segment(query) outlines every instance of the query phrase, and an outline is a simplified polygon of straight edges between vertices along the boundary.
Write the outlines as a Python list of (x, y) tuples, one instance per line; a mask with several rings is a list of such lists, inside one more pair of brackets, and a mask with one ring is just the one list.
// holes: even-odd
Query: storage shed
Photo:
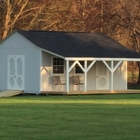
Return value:
[[(105, 90), (127, 90), (127, 61), (140, 61), (140, 53), (130, 50), (125, 47), (109, 37), (103, 34), (97, 33), (75, 32), (48, 31), (30, 31), (16, 30), (4, 39), (0, 44), (0, 88), (1, 91), (9, 89), (12, 90), (24, 90), (25, 93), (35, 93), (37, 94), (43, 91), (62, 91), (67, 92), (80, 90), (86, 92), (86, 91)], [(77, 76), (80, 78), (81, 83), (80, 85), (74, 84), (72, 78), (72, 77)], [(57, 84), (53, 83), (53, 77), (55, 76), (61, 77), (60, 78), (61, 83)]]

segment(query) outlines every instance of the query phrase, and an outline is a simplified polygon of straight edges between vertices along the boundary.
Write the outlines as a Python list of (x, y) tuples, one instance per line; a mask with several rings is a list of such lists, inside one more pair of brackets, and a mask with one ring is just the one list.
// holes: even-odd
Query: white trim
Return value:
[(110, 90), (113, 91), (114, 77), (114, 73), (115, 71), (119, 66), (122, 62), (123, 61), (119, 61), (114, 68), (114, 61), (112, 60), (111, 62), (111, 66), (109, 68), (109, 65), (105, 62), (107, 61), (103, 61), (103, 62), (109, 70), (110, 72)]
[[(20, 34), (16, 31), (18, 30), (14, 30), (14, 31), (1, 40), (0, 43), (1, 44), (12, 35), (16, 32), (16, 33)], [(25, 38), (25, 37), (24, 36), (24, 38)]]
[(95, 59), (94, 61), (92, 61), (90, 65), (86, 68), (86, 72), (88, 72), (92, 66), (93, 66), (96, 61)]
[(87, 89), (87, 69), (86, 71), (87, 67), (87, 61), (85, 59), (84, 64), (84, 70), (85, 68), (84, 75), (84, 90), (86, 93)]
[(42, 57), (42, 50), (40, 50), (40, 69), (39, 67), (40, 75), (40, 93), (42, 90), (42, 78), (41, 74), (42, 66), (42, 60), (43, 62)]
[[(53, 76), (58, 75), (65, 75), (65, 58), (64, 61), (63, 73), (53, 73), (53, 58), (60, 58), (56, 56), (51, 56), (51, 64), (52, 70), (51, 71), (51, 75), (55, 75)], [(62, 57), (62, 59), (63, 59), (63, 58)]]
[(86, 57), (69, 57), (71, 58), (67, 57), (66, 56), (65, 60), (75, 61), (76, 60), (84, 60), (93, 61), (94, 60), (101, 61), (99, 60), (104, 61), (102, 60), (109, 61), (113, 61), (111, 60), (118, 61), (140, 61), (140, 58), (100, 58)]
[[(7, 58), (7, 89), (16, 90), (24, 90), (25, 88), (25, 56), (23, 55), (8, 55)], [(17, 70), (17, 65), (16, 61), (20, 58), (22, 62), (22, 73), (21, 77), (22, 81), (22, 87), (18, 88), (20, 87), (16, 87), (18, 86), (16, 82), (16, 84), (15, 87), (11, 87), (9, 84), (10, 70), (9, 72), (10, 68), (10, 64), (9, 61), (11, 58), (15, 61), (15, 65), (14, 70), (15, 68), (14, 73), (14, 75), (12, 75), (18, 77)]]
[(115, 72), (115, 71), (119, 66), (122, 62), (123, 61), (119, 61), (114, 68), (114, 62), (112, 59), (111, 64), (112, 62), (113, 61), (113, 67), (109, 67), (109, 65), (105, 62), (107, 61), (103, 61), (103, 62), (107, 67), (110, 71), (111, 72)]
[(77, 62), (78, 66), (82, 69), (83, 72), (85, 72), (85, 70), (79, 62), (78, 60)]
[(113, 85), (114, 81), (113, 83), (114, 73), (114, 69), (113, 71), (114, 65), (114, 61), (111, 61), (111, 72), (110, 70), (111, 74), (111, 75), (110, 79), (111, 77), (110, 87), (111, 91), (113, 91)]
[(66, 60), (66, 92), (69, 92), (69, 60)]
[(70, 72), (77, 63), (77, 61), (73, 62), (73, 63), (70, 67), (68, 71)]
[[(128, 89), (127, 84), (127, 79), (128, 71), (127, 69), (126, 71), (126, 80), (125, 78), (126, 82), (126, 89)], [(125, 62), (126, 70), (128, 66), (128, 65), (127, 61), (125, 61)]]
[(109, 70), (111, 73), (113, 71), (103, 59), (103, 62), (105, 65)]
[[(39, 47), (41, 50), (50, 54), (58, 57), (61, 58), (65, 59), (66, 58), (62, 56), (52, 52)], [(37, 45), (37, 47), (38, 47), (38, 46)]]
[[(74, 61), (73, 64), (70, 66), (70, 68), (69, 68), (69, 72), (74, 68), (75, 65), (78, 64), (78, 66), (82, 69), (83, 72), (85, 72), (87, 70), (83, 68), (83, 66), (80, 64), (78, 60)], [(79, 74), (79, 73), (75, 73), (75, 74)], [(81, 73), (80, 73), (81, 74)], [(83, 74), (83, 73), (82, 74)]]
[[(109, 75), (109, 71), (106, 65), (107, 64), (105, 64), (101, 61), (97, 61), (96, 68), (96, 90), (109, 90), (109, 81), (110, 83), (109, 78), (110, 78)], [(102, 65), (105, 67), (106, 71), (104, 75), (101, 74), (100, 76), (99, 72), (99, 68), (101, 68), (99, 64), (100, 63), (102, 62)], [(98, 85), (100, 78), (102, 78), (102, 77), (106, 79), (106, 85), (104, 87), (100, 87), (100, 85)]]
[(119, 61), (113, 69), (113, 72), (115, 72), (115, 71), (119, 66), (122, 62), (123, 61)]

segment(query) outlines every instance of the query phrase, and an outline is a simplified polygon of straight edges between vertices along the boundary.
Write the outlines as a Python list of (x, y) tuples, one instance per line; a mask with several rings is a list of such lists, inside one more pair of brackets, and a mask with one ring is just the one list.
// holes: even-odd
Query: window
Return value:
[[(76, 64), (75, 70), (75, 74), (76, 72), (77, 74), (80, 73), (84, 73), (81, 68), (80, 68), (78, 64)], [(82, 66), (84, 69), (84, 61), (79, 61), (79, 62)]]
[(64, 72), (64, 60), (61, 58), (53, 58), (53, 73), (56, 74), (63, 74)]

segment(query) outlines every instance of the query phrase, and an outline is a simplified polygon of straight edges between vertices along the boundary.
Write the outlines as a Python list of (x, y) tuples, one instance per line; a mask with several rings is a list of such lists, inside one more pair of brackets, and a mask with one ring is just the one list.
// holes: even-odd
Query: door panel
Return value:
[(108, 75), (108, 70), (106, 66), (104, 65), (102, 61), (100, 61), (96, 63), (96, 89), (99, 90), (105, 89), (105, 90), (109, 89), (109, 81), (108, 77), (109, 73)]
[(12, 55), (8, 56), (8, 89), (19, 90), (23, 90), (24, 88), (24, 56), (22, 55)]

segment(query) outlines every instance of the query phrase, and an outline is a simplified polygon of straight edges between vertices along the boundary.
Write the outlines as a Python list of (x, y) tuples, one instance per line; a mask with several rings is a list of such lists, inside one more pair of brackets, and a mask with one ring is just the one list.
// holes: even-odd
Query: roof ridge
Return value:
[[(51, 32), (64, 33), (90, 33), (91, 35), (91, 32), (81, 31), (62, 31), (48, 30), (16, 30), (19, 31), (32, 32)], [(98, 33), (92, 33), (95, 34), (100, 34)]]

